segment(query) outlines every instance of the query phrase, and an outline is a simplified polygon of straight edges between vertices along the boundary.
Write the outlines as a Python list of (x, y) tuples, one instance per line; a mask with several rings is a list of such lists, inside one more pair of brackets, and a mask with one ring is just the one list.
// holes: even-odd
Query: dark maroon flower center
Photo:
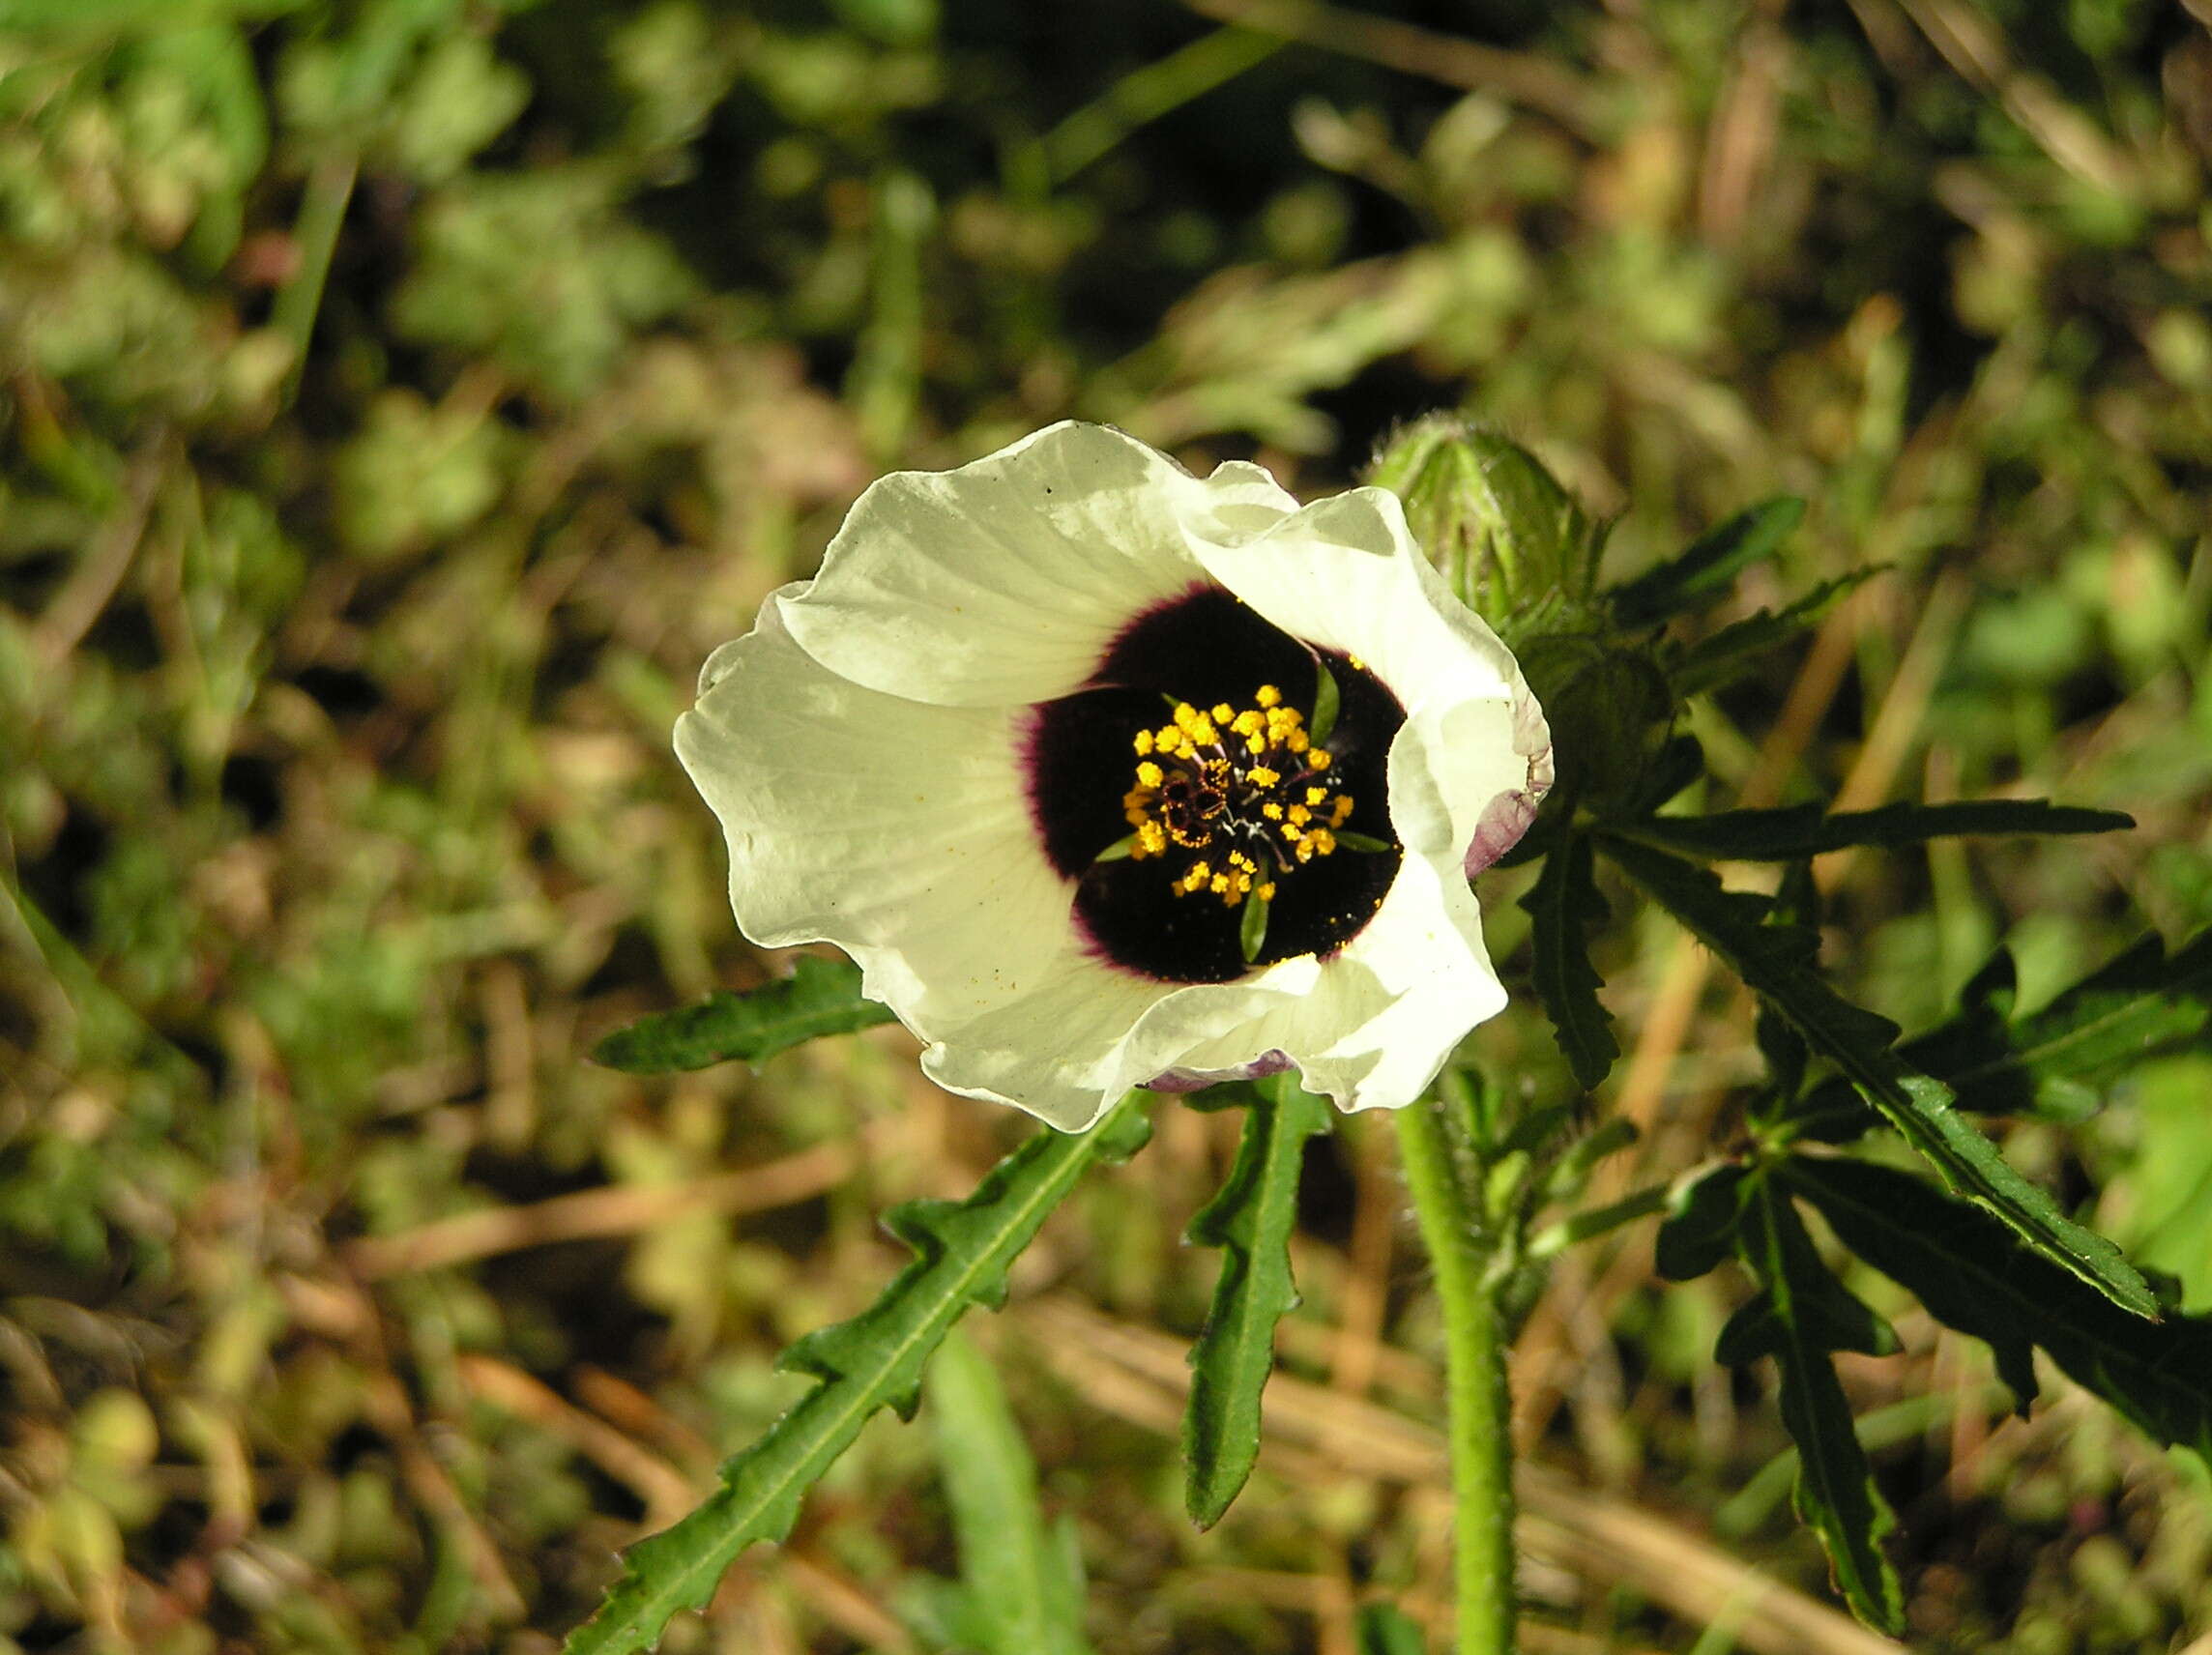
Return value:
[(1074, 915), (1096, 950), (1111, 963), (1165, 982), (1228, 981), (1281, 959), (1338, 950), (1374, 916), (1403, 858), (1390, 828), (1385, 772), (1388, 748), (1405, 716), (1396, 699), (1355, 657), (1292, 638), (1219, 587), (1203, 585), (1138, 617), (1112, 642), (1082, 690), (1032, 710), (1026, 769), (1029, 798), (1044, 851), (1057, 871), (1075, 880)]

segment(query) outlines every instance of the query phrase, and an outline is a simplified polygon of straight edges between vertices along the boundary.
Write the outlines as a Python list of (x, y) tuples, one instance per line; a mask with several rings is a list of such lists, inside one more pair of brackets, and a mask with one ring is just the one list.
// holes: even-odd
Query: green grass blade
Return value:
[(1680, 614), (1703, 608), (1720, 597), (1742, 570), (1775, 554), (1804, 517), (1805, 502), (1786, 495), (1753, 506), (1710, 530), (1674, 559), (1613, 590), (1608, 595), (1616, 621), (1624, 627), (1637, 628), (1656, 624)]
[(1083, 1628), (1084, 1596), (1079, 1558), (1070, 1556), (1041, 1513), (1035, 1466), (991, 1362), (958, 1330), (951, 1332), (930, 1366), (925, 1394), (938, 1439), (940, 1468), (958, 1545), (964, 1600), (963, 1640), (978, 1644), (980, 1655), (1091, 1655)]
[(2038, 1249), (2129, 1311), (2155, 1319), (2159, 1305), (2147, 1285), (2111, 1241), (2065, 1218), (2049, 1195), (2006, 1164), (1993, 1144), (1956, 1110), (1949, 1088), (1907, 1067), (1895, 1053), (1896, 1025), (1842, 999), (1813, 968), (1800, 931), (1759, 923), (1771, 905), (1766, 898), (1726, 891), (1711, 873), (1630, 840), (1606, 835), (1607, 855), (1707, 946), (1726, 960), (1761, 1000), (1798, 1030), (1813, 1050), (1832, 1060), (1867, 1100), (1961, 1193), (1988, 1208)]
[(2188, 1447), (2212, 1464), (2212, 1318), (2172, 1316), (2156, 1324), (2116, 1311), (2109, 1301), (2020, 1244), (1988, 1215), (1898, 1170), (1839, 1158), (1791, 1157), (1779, 1168), (1790, 1186), (1816, 1205), (1846, 1247), (1912, 1292), (1936, 1319), (1991, 1346), (1999, 1374), (2024, 1410), (2037, 1392), (2030, 1345), (2040, 1345), (2065, 1372), (2161, 1443)]
[(2125, 813), (2056, 805), (2043, 799), (1996, 799), (1930, 804), (1893, 804), (1867, 811), (1828, 814), (1817, 805), (1724, 812), (1698, 817), (1652, 817), (1636, 825), (1635, 833), (1691, 857), (1788, 862), (1849, 847), (1903, 847), (1941, 837), (1979, 835), (2073, 835), (2125, 830), (2136, 825)]
[(651, 1016), (604, 1037), (592, 1050), (595, 1061), (628, 1073), (651, 1074), (701, 1068), (719, 1061), (739, 1060), (756, 1063), (813, 1038), (855, 1031), (893, 1020), (891, 1011), (861, 996), (861, 973), (856, 965), (814, 956), (800, 956), (791, 977), (744, 995), (717, 992), (694, 1006)]
[(885, 1222), (917, 1255), (866, 1312), (806, 1337), (786, 1351), (781, 1366), (812, 1374), (822, 1381), (752, 1445), (723, 1464), (718, 1488), (692, 1514), (626, 1552), (624, 1572), (592, 1620), (569, 1637), (566, 1655), (626, 1655), (651, 1647), (676, 1611), (703, 1607), (728, 1566), (748, 1545), (787, 1535), (803, 1494), (853, 1441), (868, 1418), (887, 1405), (910, 1412), (927, 1358), (969, 1306), (1003, 1302), (1007, 1268), (1089, 1166), (1134, 1154), (1150, 1131), (1133, 1095), (1084, 1135), (1042, 1130), (993, 1169), (965, 1203), (917, 1202), (893, 1209)]
[(1602, 982), (1587, 957), (1586, 932), (1606, 917), (1606, 905), (1593, 881), (1593, 853), (1586, 835), (1573, 834), (1550, 853), (1538, 880), (1519, 904), (1530, 915), (1534, 987), (1579, 1085), (1587, 1092), (1601, 1084), (1619, 1052), (1609, 1015), (1596, 994)]
[(1190, 1353), (1193, 1376), (1184, 1428), (1186, 1511), (1203, 1529), (1218, 1522), (1249, 1477), (1260, 1444), (1262, 1392), (1272, 1369), (1275, 1323), (1299, 1302), (1289, 1263), (1288, 1239), (1296, 1218), (1299, 1173), (1305, 1142), (1332, 1126), (1329, 1105), (1290, 1083), (1237, 1089), (1247, 1110), (1237, 1160), (1219, 1193), (1192, 1219), (1186, 1237), (1195, 1244), (1223, 1248), (1224, 1259), (1206, 1324)]

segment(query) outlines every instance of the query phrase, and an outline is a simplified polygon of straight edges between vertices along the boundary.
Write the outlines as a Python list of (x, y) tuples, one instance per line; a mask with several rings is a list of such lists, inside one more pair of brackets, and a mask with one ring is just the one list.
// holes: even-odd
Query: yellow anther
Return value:
[(1280, 803), (1269, 801), (1262, 805), (1262, 815), (1269, 821), (1278, 822), (1283, 821), (1284, 809)]
[(1281, 702), (1281, 691), (1273, 684), (1262, 684), (1256, 691), (1255, 700), (1261, 709), (1275, 709)]
[(1157, 764), (1148, 760), (1139, 764), (1136, 768), (1136, 778), (1142, 787), (1149, 789), (1158, 789), (1163, 785), (1165, 777), (1162, 768)]
[(1304, 802), (1310, 806), (1319, 806), (1328, 798), (1328, 789), (1322, 786), (1310, 786), (1305, 790)]
[(1281, 828), (1282, 836), (1288, 841), (1295, 845), (1301, 840), (1301, 828), (1296, 825), (1286, 823)]
[(1186, 702), (1178, 702), (1171, 711), (1172, 722), (1178, 727), (1187, 730), (1201, 715), (1197, 708)]
[(1284, 739), (1284, 744), (1294, 753), (1305, 753), (1310, 746), (1309, 739), (1303, 730), (1292, 729)]
[(1227, 896), (1231, 890), (1231, 881), (1227, 875), (1215, 874), (1209, 882), (1209, 887), (1214, 894)]
[(1216, 704), (1211, 710), (1211, 717), (1218, 724), (1230, 724), (1236, 716), (1235, 710), (1226, 702)]
[(1317, 771), (1327, 770), (1332, 761), (1332, 756), (1326, 749), (1311, 748), (1307, 755), (1309, 765)]
[(1271, 902), (1275, 896), (1276, 886), (1271, 881), (1258, 885), (1256, 892), (1260, 899), (1264, 901)]
[(1210, 719), (1201, 714), (1186, 728), (1185, 742), (1196, 745), (1211, 745), (1218, 740), (1218, 732)]
[(1134, 740), (1134, 750), (1141, 757), (1149, 756), (1153, 750), (1155, 743), (1155, 737), (1150, 729), (1137, 731)]
[(1230, 726), (1236, 733), (1249, 738), (1263, 733), (1266, 721), (1258, 711), (1248, 709), (1238, 713), (1230, 722)]
[(1268, 744), (1264, 737), (1255, 735), (1246, 739), (1247, 751), (1255, 758), (1266, 753)]
[(1281, 781), (1280, 773), (1266, 766), (1254, 766), (1247, 772), (1247, 778), (1256, 788), (1271, 788)]
[(1324, 856), (1331, 855), (1337, 847), (1337, 842), (1332, 832), (1325, 828), (1315, 829), (1308, 837), (1306, 842), (1312, 845), (1317, 854)]
[(1239, 851), (1232, 853), (1229, 859), (1231, 866), (1248, 873), (1257, 871), (1256, 863), (1245, 854)]
[(1347, 795), (1338, 795), (1332, 807), (1329, 826), (1333, 828), (1342, 827), (1349, 817), (1354, 806), (1353, 798)]
[(1288, 822), (1301, 827), (1312, 819), (1312, 811), (1304, 804), (1293, 804), (1288, 811)]
[(1136, 844), (1131, 853), (1133, 857), (1143, 858), (1159, 856), (1165, 852), (1166, 834), (1158, 823), (1148, 820), (1137, 825)]

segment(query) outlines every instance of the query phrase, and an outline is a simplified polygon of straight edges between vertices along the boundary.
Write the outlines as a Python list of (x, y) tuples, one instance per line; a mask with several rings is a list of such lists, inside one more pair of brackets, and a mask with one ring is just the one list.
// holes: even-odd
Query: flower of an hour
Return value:
[(1229, 462), (1203, 479), (1111, 427), (1063, 422), (951, 472), (893, 474), (862, 493), (816, 576), (772, 595), (752, 631), (713, 653), (676, 750), (726, 830), (736, 919), (755, 944), (836, 943), (863, 968), (864, 987), (925, 1042), (924, 1070), (948, 1090), (1016, 1105), (1065, 1130), (1083, 1129), (1132, 1086), (1176, 1089), (1296, 1066), (1303, 1085), (1347, 1109), (1404, 1106), (1422, 1093), (1463, 1034), (1504, 1004), (1468, 879), (1519, 838), (1551, 778), (1550, 734), (1512, 656), (1487, 626), (1455, 601), (1411, 539), (1396, 497), (1364, 487), (1302, 508), (1256, 465)]

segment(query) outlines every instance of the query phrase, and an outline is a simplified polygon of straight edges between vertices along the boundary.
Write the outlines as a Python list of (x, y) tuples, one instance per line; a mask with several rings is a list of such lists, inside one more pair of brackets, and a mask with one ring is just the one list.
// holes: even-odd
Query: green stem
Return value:
[(1513, 1538), (1514, 1510), (1509, 1396), (1505, 1371), (1506, 1336), (1492, 1265), (1495, 1254), (1485, 1217), (1471, 1202), (1455, 1166), (1454, 1149), (1442, 1105), (1430, 1098), (1396, 1112), (1401, 1158), (1441, 1298), (1445, 1331), (1450, 1458), (1453, 1491), (1458, 1655), (1512, 1655), (1516, 1645), (1517, 1610)]

